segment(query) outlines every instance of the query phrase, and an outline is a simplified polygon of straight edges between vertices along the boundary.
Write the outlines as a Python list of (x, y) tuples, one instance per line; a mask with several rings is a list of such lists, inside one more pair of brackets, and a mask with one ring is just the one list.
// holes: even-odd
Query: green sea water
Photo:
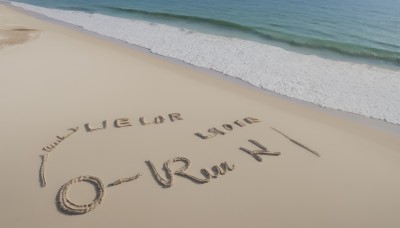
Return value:
[(44, 7), (105, 14), (117, 17), (133, 18), (171, 25), (214, 34), (252, 40), (260, 42), (276, 42), (296, 47), (300, 47), (312, 50), (334, 52), (342, 55), (375, 60), (400, 65), (400, 0), (256, 0), (243, 1), (239, 0), (206, 0), (202, 1), (192, 0), (56, 0), (19, 0), (17, 1)]

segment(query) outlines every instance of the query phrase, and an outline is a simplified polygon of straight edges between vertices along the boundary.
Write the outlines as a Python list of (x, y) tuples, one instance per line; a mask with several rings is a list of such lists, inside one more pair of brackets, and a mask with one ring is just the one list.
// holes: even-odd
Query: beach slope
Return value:
[(270, 96), (248, 86), (166, 58), (70, 27), (38, 18), (6, 5), (0, 5), (0, 59), (1, 153), (0, 227), (263, 227), (399, 227), (400, 191), (400, 143), (399, 136), (276, 96)]

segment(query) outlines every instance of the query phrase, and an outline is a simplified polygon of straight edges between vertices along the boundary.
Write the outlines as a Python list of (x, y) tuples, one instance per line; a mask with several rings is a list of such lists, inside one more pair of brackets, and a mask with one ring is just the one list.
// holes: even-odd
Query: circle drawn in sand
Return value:
[[(73, 215), (84, 214), (91, 211), (97, 207), (101, 202), (104, 197), (105, 193), (104, 186), (102, 182), (99, 178), (91, 176), (80, 176), (71, 180), (62, 186), (57, 196), (58, 206), (59, 210), (67, 214)], [(92, 203), (80, 205), (76, 204), (72, 202), (68, 199), (68, 191), (71, 186), (79, 182), (83, 182), (83, 181), (91, 184), (95, 186), (96, 190), (96, 196)]]

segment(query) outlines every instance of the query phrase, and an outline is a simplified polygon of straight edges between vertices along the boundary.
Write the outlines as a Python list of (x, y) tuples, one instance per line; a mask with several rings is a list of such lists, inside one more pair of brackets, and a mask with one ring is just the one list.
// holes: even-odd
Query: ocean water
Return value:
[(43, 7), (103, 14), (112, 16), (144, 20), (187, 28), (193, 30), (232, 37), (251, 39), (260, 42), (276, 41), (292, 45), (317, 49), (324, 49), (348, 55), (371, 58), (400, 64), (400, 0), (394, 0), (258, 0), (206, 0), (200, 1), (192, 0), (57, 0), (22, 0), (18, 1)]
[(24, 0), (13, 1), (14, 5), (66, 22), (79, 26), (91, 31), (149, 49), (153, 53), (178, 59), (190, 64), (215, 70), (230, 76), (239, 78), (258, 87), (291, 97), (327, 107), (385, 120), (400, 125), (400, 0), (250, 0), (246, 1), (232, 0), (206, 0), (202, 1), (188, 0)]

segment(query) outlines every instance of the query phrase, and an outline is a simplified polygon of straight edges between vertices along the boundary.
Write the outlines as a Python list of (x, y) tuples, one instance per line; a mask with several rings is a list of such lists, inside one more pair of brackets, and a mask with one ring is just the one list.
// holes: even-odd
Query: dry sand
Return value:
[[(0, 227), (238, 227), (400, 227), (400, 221), (400, 140), (399, 136), (273, 96), (269, 96), (234, 82), (210, 75), (185, 65), (175, 63), (151, 54), (139, 51), (50, 22), (43, 21), (0, 4), (0, 60), (1, 154)], [(200, 171), (222, 163), (220, 170), (224, 175), (208, 179)], [(67, 215), (65, 208), (75, 209), (79, 215)], [(214, 138), (204, 139), (198, 137), (217, 134)], [(144, 124), (140, 123), (153, 122), (155, 117), (158, 124)], [(171, 178), (166, 178), (165, 173), (170, 170)], [(153, 166), (160, 176), (151, 172)], [(92, 204), (82, 209), (81, 204)], [(168, 169), (162, 170), (164, 162)], [(64, 203), (58, 207), (59, 200)]]

